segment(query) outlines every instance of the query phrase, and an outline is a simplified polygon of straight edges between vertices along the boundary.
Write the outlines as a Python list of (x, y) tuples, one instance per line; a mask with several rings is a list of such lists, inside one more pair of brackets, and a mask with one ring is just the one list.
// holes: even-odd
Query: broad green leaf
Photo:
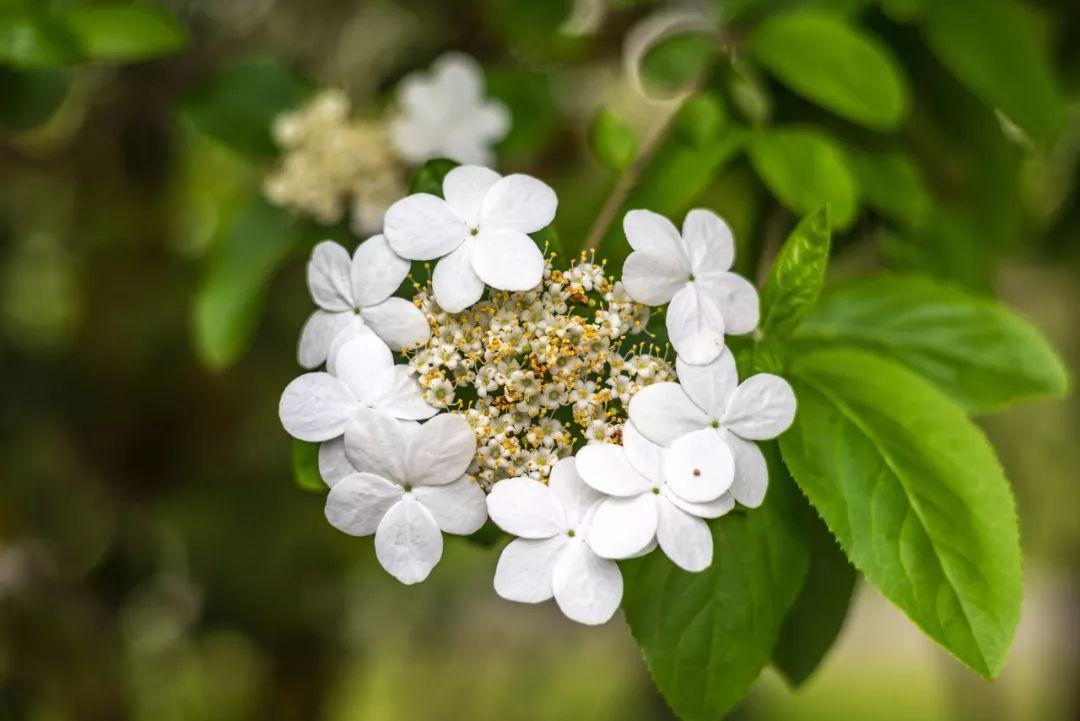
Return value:
[(701, 92), (689, 98), (681, 105), (674, 121), (675, 130), (680, 133), (695, 146), (705, 147), (718, 137), (726, 121), (726, 110), (720, 97), (710, 92)]
[(243, 61), (217, 70), (209, 79), (186, 97), (181, 106), (182, 117), (190, 123), (195, 130), (221, 142), (249, 159), (260, 161), (274, 157), (278, 151), (271, 134), (274, 119), (284, 112), (294, 109), (307, 99), (312, 89), (310, 82), (297, 71), (277, 60), (268, 59)]
[(439, 197), (443, 197), (443, 181), (448, 172), (459, 165), (456, 161), (443, 158), (428, 160), (416, 173), (411, 181), (409, 190), (409, 194), (426, 193)]
[(876, 152), (846, 148), (849, 166), (857, 179), (860, 191), (867, 204), (883, 215), (895, 221), (912, 225), (921, 225), (927, 219), (933, 200), (917, 165), (909, 156), (896, 151)]
[(712, 522), (714, 557), (710, 567), (699, 573), (688, 573), (674, 566), (661, 551), (622, 563), (625, 585), (623, 608), (635, 639), (642, 648), (653, 679), (673, 711), (684, 721), (711, 721), (722, 718), (740, 702), (764, 666), (769, 662), (783, 620), (801, 588), (808, 564), (807, 552), (793, 516), (797, 492), (773, 467), (766, 501), (761, 508), (733, 513)]
[(786, 371), (800, 404), (795, 424), (779, 439), (785, 464), (857, 569), (931, 637), (983, 676), (994, 677), (1003, 666), (1019, 617), (1022, 585), (1016, 512), (1011, 492), (991, 445), (963, 411), (921, 376), (886, 358), (857, 349), (839, 348), (815, 351), (793, 358)]
[(717, 51), (717, 42), (714, 34), (698, 32), (690, 32), (662, 39), (650, 48), (641, 59), (640, 75), (647, 87), (663, 95), (671, 94), (687, 88), (705, 73), (710, 62)]
[(998, 409), (1028, 397), (1043, 395), (1063, 395), (1068, 384), (1064, 364), (1038, 330), (1030, 323), (996, 301), (979, 297), (922, 276), (878, 276), (847, 283), (826, 292), (798, 329), (794, 337), (808, 348), (828, 343), (858, 346), (888, 356), (923, 375), (965, 408), (979, 412)]
[(294, 482), (299, 489), (313, 493), (326, 493), (328, 488), (321, 476), (318, 463), (319, 444), (300, 441), (294, 439), (292, 449), (292, 461)]
[(0, 63), (27, 69), (56, 68), (72, 64), (79, 59), (79, 49), (75, 39), (61, 25), (38, 13), (27, 12), (0, 15)]
[(777, 128), (757, 132), (751, 138), (749, 147), (751, 162), (764, 183), (778, 200), (796, 214), (807, 215), (824, 205), (828, 207), (829, 218), (834, 228), (845, 229), (854, 220), (858, 199), (858, 187), (841, 150), (831, 138), (815, 130), (804, 128)]
[(187, 45), (188, 35), (186, 28), (166, 10), (149, 2), (106, 2), (70, 6), (58, 13), (58, 18), (77, 39), (86, 59), (102, 61), (130, 61), (156, 58), (177, 53)]
[(602, 108), (593, 121), (589, 134), (590, 144), (598, 160), (609, 169), (620, 172), (628, 168), (633, 161), (637, 151), (637, 139), (632, 129), (608, 108)]
[(907, 113), (909, 91), (901, 67), (887, 47), (871, 36), (832, 13), (800, 9), (772, 15), (755, 30), (748, 40), (747, 50), (754, 58), (795, 92), (847, 119), (874, 129), (890, 130), (896, 127)]
[(1040, 144), (1049, 141), (1058, 129), (1062, 118), (1062, 103), (1050, 64), (1029, 23), (1025, 8), (1010, 0), (952, 0), (928, 4), (923, 29), (927, 42), (940, 61), (965, 85), (986, 103), (999, 109)]
[(781, 248), (765, 282), (761, 298), (762, 311), (761, 330), (765, 336), (784, 337), (795, 328), (817, 300), (823, 284), (829, 255), (831, 237), (828, 217), (825, 209), (819, 209), (802, 220), (789, 236)]
[(16, 132), (29, 130), (45, 122), (54, 114), (66, 97), (70, 84), (70, 73), (65, 69), (23, 70), (0, 66), (0, 129)]

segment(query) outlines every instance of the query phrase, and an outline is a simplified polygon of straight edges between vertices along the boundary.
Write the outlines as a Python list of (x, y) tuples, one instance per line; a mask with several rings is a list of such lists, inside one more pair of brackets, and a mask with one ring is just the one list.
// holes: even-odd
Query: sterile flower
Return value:
[(764, 456), (754, 441), (775, 438), (789, 427), (795, 416), (796, 398), (789, 384), (780, 377), (765, 373), (754, 375), (739, 384), (734, 357), (728, 349), (709, 365), (694, 366), (677, 359), (676, 366), (679, 383), (663, 382), (643, 388), (630, 401), (629, 417), (633, 425), (648, 439), (665, 446), (687, 445), (689, 439), (703, 447), (720, 442), (730, 448), (735, 464), (735, 474), (730, 493), (742, 506), (757, 507), (763, 502), (768, 482), (768, 474)]
[(361, 408), (376, 408), (393, 417), (406, 420), (418, 420), (432, 417), (437, 411), (423, 400), (421, 388), (406, 365), (394, 365), (391, 350), (374, 334), (366, 334), (344, 343), (336, 353), (335, 374), (324, 372), (307, 373), (293, 380), (283, 392), (279, 406), (279, 416), (286, 431), (297, 439), (311, 442), (328, 441), (342, 435), (347, 425)]
[(703, 518), (717, 518), (732, 509), (734, 502), (727, 492), (732, 480), (733, 460), (730, 451), (721, 443), (695, 444), (693, 448), (680, 448), (677, 442), (670, 450), (648, 440), (628, 423), (623, 425), (622, 446), (599, 443), (590, 444), (579, 451), (576, 457), (578, 473), (587, 484), (608, 497), (598, 505), (588, 537), (590, 545), (599, 555), (609, 558), (625, 558), (641, 554), (655, 542), (673, 562), (688, 571), (699, 571), (709, 566), (712, 559), (712, 535)]
[(705, 364), (715, 360), (724, 348), (724, 334), (746, 334), (756, 328), (759, 318), (759, 299), (755, 288), (746, 279), (729, 271), (734, 259), (734, 243), (730, 229), (717, 215), (708, 210), (694, 209), (687, 214), (681, 234), (667, 218), (647, 210), (633, 210), (627, 213), (623, 222), (624, 232), (633, 250), (624, 263), (622, 282), (630, 296), (639, 303), (654, 306), (670, 303), (667, 310), (666, 324), (671, 345), (686, 364)]
[(381, 566), (401, 582), (409, 585), (424, 580), (441, 558), (443, 546), (442, 532), (465, 536), (478, 531), (487, 518), (484, 491), (465, 474), (476, 450), (475, 436), (464, 417), (443, 413), (420, 425), (401, 423), (380, 410), (360, 409), (346, 432), (345, 445), (353, 465), (361, 471), (346, 476), (331, 487), (326, 503), (326, 518), (336, 528), (355, 537), (375, 534), (375, 551)]
[(562, 612), (571, 619), (586, 624), (602, 624), (613, 616), (621, 601), (623, 586), (621, 573), (615, 561), (602, 558), (591, 549), (587, 540), (589, 525), (597, 504), (604, 497), (583, 483), (575, 470), (574, 460), (566, 457), (554, 466), (547, 485), (529, 478), (508, 478), (495, 484), (487, 498), (488, 511), (493, 522), (505, 531), (518, 537), (503, 550), (497, 565), (494, 581), (495, 591), (505, 599), (527, 603), (540, 603), (553, 597)]
[(369, 328), (395, 350), (416, 346), (426, 341), (430, 335), (430, 328), (424, 315), (413, 303), (401, 298), (391, 297), (408, 274), (411, 264), (394, 253), (382, 235), (376, 235), (360, 244), (351, 258), (343, 247), (332, 241), (324, 241), (314, 247), (307, 269), (308, 285), (313, 299), (319, 307), (308, 319), (301, 333), (298, 355), (300, 364), (307, 369), (315, 368), (327, 360), (335, 337), (351, 325)]
[(460, 166), (448, 172), (443, 182), (444, 199), (425, 193), (414, 194), (395, 203), (387, 210), (384, 233), (393, 251), (404, 258), (426, 260), (441, 258), (435, 266), (432, 282), (435, 300), (443, 310), (455, 314), (480, 300), (485, 284), (504, 291), (525, 291), (536, 287), (542, 280), (545, 264), (543, 253), (527, 234), (541, 230), (553, 220), (557, 204), (555, 193), (549, 186), (529, 176), (516, 174), (503, 177), (491, 170), (480, 166)]
[(402, 80), (398, 92), (398, 101), (402, 112), (391, 124), (391, 140), (396, 150), (408, 161), (418, 164), (433, 158), (446, 157), (461, 163), (490, 164), (494, 158), (491, 147), (505, 136), (511, 126), (509, 113), (503, 104), (485, 97), (483, 72), (476, 60), (460, 53), (449, 53), (436, 60), (430, 73), (413, 73)]

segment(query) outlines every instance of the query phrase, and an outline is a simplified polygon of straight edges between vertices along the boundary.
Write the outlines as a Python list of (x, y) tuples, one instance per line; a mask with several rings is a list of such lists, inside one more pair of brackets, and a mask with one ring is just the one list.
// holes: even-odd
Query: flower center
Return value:
[(688, 276), (688, 281), (693, 283), (696, 279), (695, 275), (691, 272)]
[(567, 532), (567, 536), (572, 538), (576, 536), (576, 533), (574, 529), (569, 529)]
[(699, 477), (701, 474), (701, 470), (696, 468), (692, 470), (692, 475), (695, 477)]
[(411, 484), (407, 483), (403, 484), (403, 488), (406, 493), (407, 493), (411, 492), (413, 488)]
[(469, 230), (471, 236), (475, 236), (479, 234), (479, 229), (478, 227), (474, 227)]
[(659, 487), (656, 487), (652, 488), (652, 493), (655, 495), (659, 495), (660, 493), (660, 489)]
[(717, 419), (713, 419), (710, 424), (711, 428), (717, 429), (720, 427), (720, 423)]

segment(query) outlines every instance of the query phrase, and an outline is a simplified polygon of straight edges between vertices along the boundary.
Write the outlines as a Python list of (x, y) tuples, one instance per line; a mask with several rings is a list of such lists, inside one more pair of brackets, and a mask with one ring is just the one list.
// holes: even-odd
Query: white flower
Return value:
[(625, 261), (622, 280), (627, 292), (637, 302), (653, 306), (669, 303), (666, 321), (669, 338), (676, 352), (687, 364), (705, 364), (715, 360), (724, 348), (724, 334), (744, 334), (753, 330), (759, 321), (759, 302), (756, 290), (747, 280), (729, 270), (734, 259), (734, 243), (730, 229), (717, 215), (708, 210), (694, 209), (687, 214), (681, 235), (667, 218), (647, 210), (631, 210), (624, 218), (624, 231), (633, 251)]
[(667, 449), (648, 440), (627, 423), (623, 427), (623, 446), (600, 443), (590, 444), (579, 451), (576, 458), (578, 472), (588, 485), (609, 497), (599, 503), (588, 537), (590, 545), (599, 555), (609, 558), (625, 558), (647, 553), (656, 542), (673, 562), (688, 571), (699, 572), (711, 564), (713, 547), (711, 533), (703, 518), (717, 518), (733, 508), (734, 502), (728, 491), (734, 467), (731, 454), (723, 444), (713, 444), (690, 460), (678, 448)]
[(494, 158), (490, 147), (505, 136), (510, 127), (510, 116), (504, 104), (485, 98), (482, 68), (471, 57), (458, 53), (449, 53), (436, 60), (429, 74), (416, 73), (403, 78), (398, 93), (398, 100), (402, 114), (391, 124), (391, 140), (396, 150), (408, 161), (418, 164), (433, 158), (446, 157), (461, 163), (490, 164)]
[(573, 458), (557, 462), (547, 485), (529, 478), (511, 478), (496, 482), (486, 500), (491, 520), (505, 531), (518, 537), (502, 551), (493, 581), (496, 592), (505, 599), (527, 603), (540, 603), (553, 597), (562, 612), (571, 619), (586, 624), (601, 624), (610, 619), (618, 608), (623, 593), (623, 580), (617, 564), (594, 553), (586, 539), (591, 518), (602, 496), (582, 482), (575, 470)]
[(336, 353), (335, 374), (320, 372), (307, 373), (293, 380), (283, 392), (279, 406), (279, 414), (282, 424), (288, 433), (298, 439), (312, 442), (327, 441), (341, 436), (350, 420), (363, 408), (376, 408), (397, 419), (416, 420), (432, 417), (437, 411), (423, 400), (421, 388), (406, 365), (394, 365), (390, 349), (378, 338), (370, 333), (345, 342)]
[(734, 358), (728, 349), (720, 357), (708, 365), (694, 366), (677, 359), (676, 366), (679, 383), (664, 382), (648, 386), (634, 395), (630, 402), (629, 416), (632, 423), (647, 439), (665, 446), (693, 448), (722, 443), (731, 449), (735, 464), (734, 480), (730, 491), (735, 500), (748, 507), (758, 507), (764, 499), (768, 481), (766, 461), (754, 441), (775, 438), (790, 426), (795, 416), (796, 400), (790, 385), (780, 377), (765, 373), (754, 375), (739, 383)]
[(447, 312), (458, 312), (476, 303), (482, 295), (485, 283), (494, 288), (507, 291), (522, 291), (534, 288), (541, 282), (545, 264), (541, 251), (527, 234), (541, 230), (553, 220), (557, 204), (555, 193), (549, 186), (529, 176), (517, 174), (503, 177), (491, 170), (480, 166), (460, 166), (448, 172), (443, 182), (444, 199), (423, 192), (409, 196), (390, 206), (385, 219), (385, 233), (391, 247), (400, 256), (415, 260), (441, 259), (435, 266), (432, 282), (435, 301)]
[(343, 247), (332, 241), (324, 241), (314, 247), (307, 269), (307, 280), (312, 297), (319, 307), (308, 319), (301, 333), (298, 356), (301, 365), (311, 370), (332, 357), (331, 348), (336, 337), (344, 330), (365, 327), (371, 330), (395, 350), (414, 346), (425, 342), (430, 335), (430, 327), (422, 312), (409, 301), (392, 296), (409, 272), (410, 263), (393, 252), (382, 235), (376, 235), (359, 245), (351, 258)]
[(333, 485), (326, 500), (326, 517), (333, 527), (351, 535), (364, 536), (375, 533), (375, 553), (382, 566), (402, 583), (411, 584), (424, 580), (442, 556), (442, 532), (466, 536), (477, 531), (486, 520), (485, 493), (465, 473), (476, 449), (475, 437), (467, 421), (459, 415), (441, 414), (421, 425), (403, 424), (381, 411), (362, 409), (350, 424), (346, 434), (345, 446), (351, 460), (360, 471), (350, 474)]

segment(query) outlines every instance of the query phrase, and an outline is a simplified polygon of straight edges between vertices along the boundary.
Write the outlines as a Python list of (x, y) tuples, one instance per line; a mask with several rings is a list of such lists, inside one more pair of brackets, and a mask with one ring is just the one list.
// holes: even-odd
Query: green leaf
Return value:
[(292, 461), (294, 482), (299, 489), (307, 492), (325, 494), (328, 488), (321, 476), (318, 462), (319, 444), (300, 441), (294, 439), (292, 447)]
[(409, 194), (426, 193), (439, 197), (443, 197), (443, 180), (448, 172), (459, 165), (456, 161), (443, 158), (428, 160), (416, 173), (413, 178), (409, 190)]
[(922, 276), (877, 276), (850, 282), (826, 292), (797, 331), (795, 338), (809, 347), (817, 347), (824, 343), (854, 345), (888, 356), (923, 375), (968, 410), (980, 412), (994, 410), (1034, 395), (1064, 395), (1068, 381), (1064, 364), (1034, 325), (994, 300), (982, 298)]
[(866, 203), (883, 215), (893, 220), (912, 225), (920, 225), (925, 222), (934, 200), (926, 186), (919, 168), (909, 156), (896, 151), (876, 152), (847, 148), (847, 158)]
[(231, 228), (210, 253), (194, 300), (193, 315), (195, 347), (200, 360), (210, 369), (221, 370), (235, 362), (250, 344), (270, 279), (277, 268), (302, 242), (305, 236), (303, 226), (285, 212), (260, 199), (255, 199), (239, 213)]
[(680, 133), (696, 147), (706, 147), (718, 137), (726, 121), (726, 111), (722, 100), (716, 94), (709, 92), (701, 92), (687, 99), (680, 107), (674, 121), (676, 131)]
[(991, 445), (963, 411), (923, 378), (888, 359), (861, 350), (840, 348), (815, 351), (793, 358), (787, 370), (800, 404), (796, 422), (779, 440), (785, 463), (855, 567), (927, 634), (980, 674), (991, 677), (1000, 671), (1018, 623), (1022, 588), (1017, 520), (1012, 494)]
[(765, 336), (785, 337), (795, 328), (817, 300), (824, 282), (829, 253), (831, 236), (827, 212), (822, 208), (804, 218), (792, 232), (783, 245), (766, 279), (762, 292), (761, 303), (763, 311), (760, 327)]
[(637, 139), (632, 129), (605, 107), (601, 109), (594, 120), (589, 133), (590, 144), (596, 156), (602, 164), (614, 171), (620, 172), (628, 168), (633, 161), (637, 151)]
[(533, 162), (547, 150), (557, 130), (560, 119), (554, 89), (554, 79), (551, 73), (523, 68), (520, 64), (505, 66), (485, 67), (486, 80), (490, 96), (506, 105), (512, 118), (509, 132), (497, 145), (499, 161), (506, 164), (525, 165)]
[(143, 60), (171, 55), (180, 51), (188, 44), (188, 34), (186, 28), (162, 7), (146, 2), (107, 2), (66, 7), (58, 13), (58, 18), (76, 38), (86, 59), (103, 61), (124, 61)]
[(773, 467), (766, 502), (758, 509), (730, 514), (711, 523), (715, 551), (711, 566), (700, 573), (688, 573), (675, 566), (660, 551), (622, 563), (625, 586), (623, 607), (634, 637), (643, 650), (654, 681), (675, 713), (685, 721), (710, 721), (721, 718), (739, 703), (771, 656), (783, 619), (800, 589), (808, 565), (807, 552), (793, 518), (797, 492)]
[(1060, 126), (1062, 115), (1062, 103), (1050, 64), (1030, 25), (1025, 8), (1009, 0), (951, 0), (947, 2), (929, 3), (923, 25), (926, 42), (944, 66), (984, 102), (999, 109), (1038, 142), (1045, 143), (1051, 139)]
[(874, 129), (893, 130), (904, 117), (908, 109), (909, 91), (901, 67), (885, 45), (834, 14), (801, 9), (772, 15), (754, 31), (747, 43), (747, 51), (773, 74), (797, 93), (847, 119)]
[(857, 209), (858, 189), (841, 150), (830, 138), (814, 130), (801, 128), (777, 128), (754, 133), (750, 143), (750, 159), (756, 171), (774, 196), (796, 214), (807, 215), (824, 205), (828, 206), (829, 217), (834, 229), (845, 229), (853, 221)]
[(247, 158), (259, 161), (274, 157), (278, 151), (272, 137), (272, 123), (277, 116), (302, 104), (311, 94), (312, 87), (308, 79), (287, 65), (276, 59), (242, 61), (218, 70), (203, 84), (186, 97), (181, 106), (181, 115), (196, 131), (215, 139)]
[(46, 17), (36, 13), (27, 12), (0, 16), (0, 63), (27, 69), (56, 68), (69, 65), (78, 60), (79, 50), (75, 40), (62, 26)]
[(695, 32), (689, 32), (662, 39), (646, 51), (641, 60), (641, 77), (646, 86), (663, 94), (672, 94), (687, 88), (705, 73), (710, 62), (717, 51), (717, 42), (713, 33)]
[(45, 122), (53, 115), (63, 102), (70, 86), (70, 73), (66, 70), (23, 70), (0, 66), (0, 129), (16, 132), (29, 130)]

